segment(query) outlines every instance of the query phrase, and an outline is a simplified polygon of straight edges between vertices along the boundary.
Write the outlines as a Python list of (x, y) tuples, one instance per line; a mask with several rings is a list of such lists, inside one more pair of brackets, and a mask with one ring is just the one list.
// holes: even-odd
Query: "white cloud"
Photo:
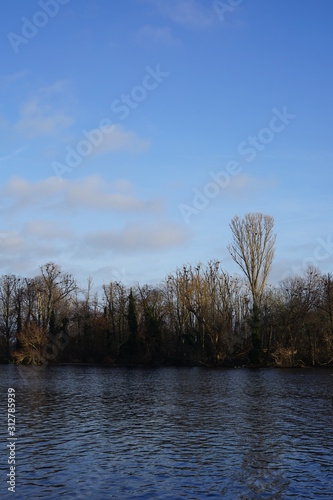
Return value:
[(206, 29), (216, 22), (216, 14), (213, 12), (211, 3), (205, 5), (200, 3), (196, 0), (158, 0), (157, 5), (161, 13), (167, 17), (172, 21), (178, 24), (195, 29)]
[(149, 224), (143, 224), (129, 225), (118, 231), (114, 230), (107, 230), (90, 233), (86, 235), (80, 252), (87, 252), (94, 255), (105, 252), (128, 253), (148, 252), (170, 248), (184, 244), (188, 239), (188, 233), (184, 228), (168, 221), (163, 220)]
[(25, 136), (25, 137), (32, 138), (40, 136), (50, 136), (54, 135), (59, 131), (70, 126), (73, 122), (72, 118), (67, 115), (63, 112), (53, 110), (51, 106), (41, 103), (37, 97), (34, 97), (23, 105), (20, 111), (20, 118), (16, 124), (15, 127), (16, 132)]
[(120, 182), (114, 184), (109, 184), (104, 181), (98, 176), (92, 176), (77, 182), (69, 182), (64, 201), (66, 206), (74, 208), (81, 208), (99, 210), (114, 210), (126, 212), (141, 212), (161, 210), (163, 203), (159, 200), (148, 201), (137, 198), (132, 192), (133, 189), (128, 182), (122, 186)]
[(64, 222), (56, 224), (53, 220), (51, 224), (49, 220), (33, 220), (26, 223), (23, 229), (22, 234), (26, 238), (42, 240), (50, 241), (59, 240), (64, 241), (73, 239), (73, 233), (69, 227), (64, 227)]
[(67, 128), (73, 123), (72, 117), (67, 114), (65, 110), (59, 109), (59, 104), (55, 105), (50, 104), (51, 99), (58, 94), (64, 94), (68, 89), (68, 82), (64, 81), (59, 81), (50, 86), (41, 88), (38, 92), (23, 104), (20, 109), (20, 116), (14, 127), (15, 132), (29, 138), (45, 136), (53, 136)]
[(54, 202), (55, 197), (62, 194), (63, 187), (56, 177), (51, 177), (44, 180), (34, 182), (30, 182), (18, 176), (15, 176), (10, 178), (7, 184), (2, 190), (2, 199), (8, 203), (9, 203), (11, 209), (17, 211), (31, 207), (40, 206)]
[(8, 231), (5, 237), (0, 238), (0, 265), (1, 273), (12, 274), (18, 274), (33, 275), (43, 262), (52, 260), (56, 261), (62, 254), (63, 250), (61, 243), (56, 245), (54, 241), (43, 240), (42, 238), (35, 239), (28, 235), (24, 231)]
[(7, 184), (2, 190), (2, 198), (12, 212), (16, 212), (31, 208), (43, 209), (48, 208), (56, 208), (62, 211), (85, 210), (94, 210), (103, 211), (107, 210), (123, 212), (149, 212), (154, 213), (163, 209), (163, 200), (146, 200), (138, 198), (133, 192), (134, 189), (128, 181), (119, 181), (114, 184), (106, 182), (99, 176), (95, 175), (81, 179), (60, 181), (55, 176), (40, 181), (30, 182), (20, 177), (11, 177)]
[[(148, 260), (154, 256), (158, 258), (163, 252), (173, 250), (183, 246), (188, 242), (189, 236), (188, 230), (169, 220), (162, 214), (151, 213), (147, 215), (136, 216), (134, 221), (132, 216), (125, 222), (118, 218), (110, 218), (104, 212), (95, 217), (87, 217), (86, 223), (78, 222), (77, 218), (64, 218), (61, 213), (55, 211), (49, 220), (45, 211), (38, 210), (39, 216), (34, 217), (30, 210), (26, 210), (14, 222), (16, 230), (4, 229), (0, 234), (0, 265), (1, 273), (11, 273), (29, 275), (34, 275), (39, 266), (48, 261), (54, 261), (60, 264), (65, 261), (67, 266), (72, 270), (78, 266), (82, 267), (80, 272), (84, 274), (85, 269), (91, 269), (92, 264), (102, 267), (110, 266), (110, 255), (115, 256), (121, 260), (122, 264), (121, 270), (128, 263), (133, 264), (133, 258), (138, 259), (138, 270), (141, 265), (140, 260), (145, 254)], [(110, 279), (122, 279), (118, 272), (114, 271)], [(116, 261), (112, 259), (113, 267)]]
[(138, 32), (136, 36), (136, 40), (144, 43), (156, 45), (165, 45), (171, 47), (177, 47), (182, 46), (181, 40), (177, 38), (173, 35), (172, 30), (168, 27), (159, 27), (148, 25), (144, 25)]
[[(251, 195), (258, 192), (274, 188), (277, 184), (277, 180), (272, 178), (266, 179), (260, 179), (249, 175), (245, 173), (243, 173), (231, 178), (230, 184), (228, 186), (225, 191), (228, 195), (234, 198), (241, 199), (247, 199)], [(223, 195), (224, 190), (222, 190)]]
[(111, 132), (104, 133), (103, 138), (100, 144), (94, 147), (92, 154), (98, 155), (121, 150), (125, 150), (131, 153), (140, 153), (148, 149), (150, 145), (150, 141), (145, 139), (141, 139), (137, 134), (131, 131), (125, 131), (122, 126), (118, 125), (113, 125)]

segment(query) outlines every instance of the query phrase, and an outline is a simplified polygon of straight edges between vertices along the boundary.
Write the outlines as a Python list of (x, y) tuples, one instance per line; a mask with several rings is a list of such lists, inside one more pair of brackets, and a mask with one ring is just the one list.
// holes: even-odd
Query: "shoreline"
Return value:
[[(309, 365), (304, 365), (282, 366), (270, 364), (270, 365), (212, 365), (196, 364), (163, 364), (141, 363), (122, 363), (72, 362), (49, 363), (48, 361), (43, 367), (64, 367), (68, 366), (75, 367), (92, 367), (96, 368), (98, 367), (121, 368), (148, 369), (171, 368), (200, 368), (210, 370), (231, 370), (235, 369), (264, 370), (270, 369), (293, 370), (324, 370), (333, 369), (333, 365), (326, 365), (322, 366), (318, 365), (313, 366)], [(22, 364), (18, 364), (11, 362), (2, 362), (0, 365), (4, 366), (9, 365), (19, 366), (27, 368), (32, 368), (36, 366), (43, 366), (42, 365)]]

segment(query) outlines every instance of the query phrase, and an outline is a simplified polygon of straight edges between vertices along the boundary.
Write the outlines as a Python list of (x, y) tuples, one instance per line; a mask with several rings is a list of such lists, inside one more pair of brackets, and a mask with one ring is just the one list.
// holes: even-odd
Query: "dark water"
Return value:
[[(0, 437), (1, 443), (0, 498), (35, 498), (148, 499), (194, 499), (207, 498), (244, 499), (282, 499), (333, 498), (333, 431), (332, 416), (333, 370), (301, 370), (292, 371), (235, 369), (227, 370), (210, 370), (194, 368), (133, 369), (92, 367), (48, 367), (42, 372), (26, 371), (14, 366), (0, 366), (1, 402)], [(7, 492), (8, 465), (6, 400), (8, 387), (16, 388), (16, 468), (16, 494)]]

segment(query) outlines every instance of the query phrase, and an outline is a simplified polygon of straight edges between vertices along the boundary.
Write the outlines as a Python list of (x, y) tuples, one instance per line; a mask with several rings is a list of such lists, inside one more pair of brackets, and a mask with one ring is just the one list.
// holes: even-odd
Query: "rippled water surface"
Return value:
[(77, 366), (48, 367), (40, 372), (12, 366), (0, 366), (1, 402), (2, 416), (0, 421), (1, 455), (0, 498), (15, 498), (7, 490), (8, 459), (6, 417), (6, 400), (8, 386), (16, 389), (16, 498), (31, 499), (39, 498), (144, 499), (197, 499), (204, 498), (247, 499), (282, 499), (333, 498), (333, 429), (332, 416), (333, 370), (251, 370), (247, 369), (213, 370), (194, 368), (133, 369)]

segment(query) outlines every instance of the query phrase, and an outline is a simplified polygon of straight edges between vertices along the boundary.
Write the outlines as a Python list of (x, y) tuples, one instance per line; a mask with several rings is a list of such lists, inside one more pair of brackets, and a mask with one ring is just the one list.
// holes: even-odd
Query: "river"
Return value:
[(41, 371), (3, 364), (0, 368), (1, 400), (0, 440), (2, 444), (0, 498), (14, 498), (7, 488), (9, 440), (7, 425), (7, 390), (14, 387), (16, 396), (15, 465), (15, 498), (30, 499), (44, 498), (137, 499), (280, 499), (333, 498), (333, 429), (332, 414), (333, 370), (224, 369), (186, 368), (160, 368), (154, 369), (83, 366), (49, 366)]

